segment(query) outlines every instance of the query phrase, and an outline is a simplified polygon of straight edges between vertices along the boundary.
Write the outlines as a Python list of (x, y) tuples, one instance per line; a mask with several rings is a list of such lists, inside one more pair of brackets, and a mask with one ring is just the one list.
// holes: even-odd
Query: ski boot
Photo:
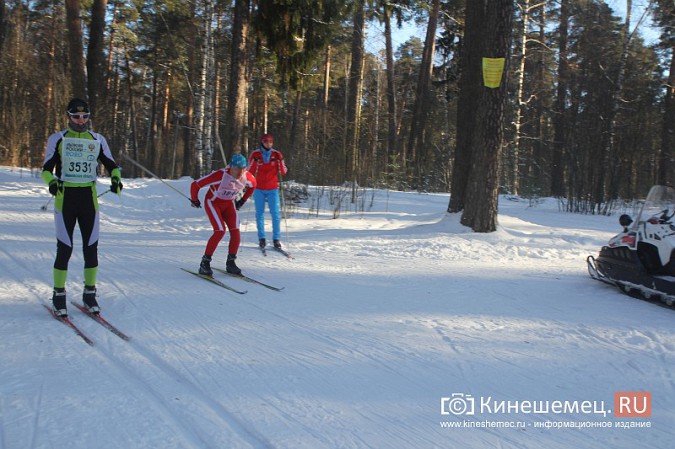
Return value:
[(52, 300), (52, 308), (54, 315), (60, 318), (67, 318), (66, 296), (65, 288), (54, 288)]
[(273, 243), (275, 249), (281, 250), (282, 248), (280, 241), (281, 240), (274, 240)]
[(265, 248), (266, 244), (266, 239), (262, 238), (260, 239), (259, 240), (259, 247), (261, 248)]
[(97, 302), (96, 297), (96, 288), (92, 286), (87, 286), (85, 285), (83, 293), (83, 303), (85, 310), (92, 314), (100, 314), (100, 308)]
[(235, 261), (235, 260), (237, 256), (232, 254), (229, 254), (227, 259), (226, 266), (226, 271), (229, 273), (236, 275), (241, 275), (241, 270), (236, 266)]
[(213, 271), (210, 266), (210, 263), (213, 257), (205, 255), (202, 258), (199, 269), (199, 273), (206, 276), (213, 276)]

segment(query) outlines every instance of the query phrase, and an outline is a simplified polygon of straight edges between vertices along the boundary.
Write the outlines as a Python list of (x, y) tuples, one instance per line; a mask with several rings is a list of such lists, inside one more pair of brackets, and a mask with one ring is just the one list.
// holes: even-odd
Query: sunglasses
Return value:
[(90, 114), (88, 113), (77, 114), (73, 113), (68, 113), (71, 118), (76, 119), (88, 119), (90, 116)]

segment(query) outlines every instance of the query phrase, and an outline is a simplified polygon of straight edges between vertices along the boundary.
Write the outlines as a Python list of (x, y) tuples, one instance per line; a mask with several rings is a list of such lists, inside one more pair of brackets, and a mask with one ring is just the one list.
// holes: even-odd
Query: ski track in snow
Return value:
[[(500, 229), (480, 236), (459, 225), (457, 216), (443, 214), (448, 196), (378, 192), (371, 212), (343, 212), (340, 219), (332, 221), (330, 208), (311, 217), (300, 209), (287, 219), (284, 239), (296, 260), (272, 253), (263, 258), (257, 248), (252, 204), (242, 210), (242, 245), (237, 263), (247, 275), (287, 289), (278, 293), (225, 276), (215, 276), (231, 286), (248, 288), (247, 295), (235, 295), (179, 270), (197, 267), (211, 228), (205, 215), (155, 180), (126, 180), (122, 196), (101, 196), (101, 232), (98, 289), (104, 316), (133, 338), (126, 343), (72, 307), (71, 318), (95, 343), (93, 349), (37, 306), (48, 302), (55, 246), (52, 213), (39, 210), (49, 198), (41, 181), (15, 169), (0, 168), (0, 305), (3, 309), (0, 333), (4, 348), (0, 357), (0, 448), (336, 448), (510, 448), (630, 448), (667, 449), (672, 448), (675, 392), (675, 350), (674, 311), (628, 297), (587, 277), (584, 258), (596, 252), (618, 228), (615, 217), (590, 217), (559, 213), (554, 202), (531, 208), (519, 202), (500, 201)], [(459, 393), (505, 401), (548, 400), (605, 401), (611, 410), (614, 391), (652, 391), (653, 413), (651, 429), (546, 429), (532, 427), (534, 421), (597, 420), (597, 416), (543, 414), (524, 416), (476, 416), (471, 419), (522, 420), (531, 424), (523, 429), (442, 429), (438, 422), (465, 419), (440, 414), (440, 398)], [(77, 230), (67, 286), (69, 299), (80, 299), (82, 278), (81, 242)], [(227, 235), (214, 256), (214, 266), (223, 266)], [(168, 182), (187, 193), (189, 179)]]
[[(164, 442), (147, 440), (144, 447), (174, 447), (197, 448), (217, 448), (221, 447), (244, 448), (254, 447), (258, 448), (271, 447), (260, 435), (240, 423), (232, 413), (210, 399), (203, 390), (193, 385), (191, 381), (141, 345), (119, 341), (118, 337), (106, 334), (107, 331), (98, 329), (97, 325), (84, 315), (71, 310), (70, 315), (88, 335), (98, 334), (105, 340), (89, 351), (98, 352), (100, 366), (96, 368), (112, 382), (124, 379), (124, 384), (119, 386), (126, 392), (132, 391), (135, 398), (142, 402), (145, 414), (148, 407), (161, 418), (161, 422), (176, 434), (176, 441)], [(232, 434), (239, 436), (244, 441), (232, 440)], [(83, 353), (83, 357), (96, 355)], [(39, 414), (39, 403), (36, 416), (36, 422)], [(88, 349), (80, 348), (83, 352)], [(29, 447), (35, 447), (34, 443)]]

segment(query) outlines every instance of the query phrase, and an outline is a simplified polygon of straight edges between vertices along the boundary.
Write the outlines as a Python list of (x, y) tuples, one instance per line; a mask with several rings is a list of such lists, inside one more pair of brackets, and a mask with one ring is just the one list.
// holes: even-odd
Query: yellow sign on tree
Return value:
[(505, 58), (489, 58), (483, 57), (482, 61), (483, 79), (485, 87), (492, 88), (497, 88), (500, 86), (505, 64)]

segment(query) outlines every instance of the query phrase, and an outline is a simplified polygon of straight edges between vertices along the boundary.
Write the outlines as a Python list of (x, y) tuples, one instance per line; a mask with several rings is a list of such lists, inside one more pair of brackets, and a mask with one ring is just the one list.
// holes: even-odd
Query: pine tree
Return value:
[(672, 119), (675, 115), (675, 4), (670, 0), (656, 0), (654, 7), (655, 20), (661, 30), (660, 47), (670, 53), (668, 76), (664, 83), (666, 93), (664, 99), (664, 107), (659, 158), (659, 167), (657, 183), (667, 185), (675, 185), (675, 120)]
[(505, 64), (499, 88), (481, 87), (478, 100), (477, 117), (473, 130), (472, 145), (472, 159), (466, 194), (466, 205), (461, 219), (461, 223), (477, 232), (492, 232), (496, 230), (497, 224), (499, 173), (499, 166), (503, 142), (504, 110), (507, 87), (508, 62), (511, 49), (511, 43), (513, 12), (513, 0), (485, 0), (485, 29), (481, 45), (481, 54), (491, 58), (504, 58)]
[(70, 67), (72, 95), (87, 100), (86, 89), (86, 81), (82, 25), (81, 17), (80, 0), (66, 0), (66, 22), (68, 33)]

